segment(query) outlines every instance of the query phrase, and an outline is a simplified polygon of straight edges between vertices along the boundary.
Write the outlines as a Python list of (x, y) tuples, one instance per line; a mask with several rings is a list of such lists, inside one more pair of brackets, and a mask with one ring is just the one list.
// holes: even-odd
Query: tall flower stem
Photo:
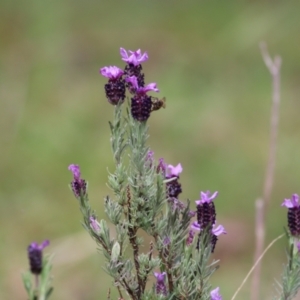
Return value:
[[(256, 262), (263, 251), (265, 238), (265, 230), (266, 214), (267, 208), (270, 202), (272, 189), (273, 187), (275, 163), (277, 141), (279, 118), (280, 92), (280, 79), (281, 57), (276, 55), (273, 61), (270, 56), (265, 43), (261, 43), (260, 46), (263, 59), (272, 77), (272, 102), (270, 128), (270, 137), (268, 161), (266, 169), (263, 191), (263, 198), (256, 201), (256, 211), (255, 238), (256, 236), (255, 245), (254, 262)], [(259, 263), (253, 274), (251, 293), (251, 300), (258, 300), (260, 291), (259, 287), (261, 274), (261, 263)]]

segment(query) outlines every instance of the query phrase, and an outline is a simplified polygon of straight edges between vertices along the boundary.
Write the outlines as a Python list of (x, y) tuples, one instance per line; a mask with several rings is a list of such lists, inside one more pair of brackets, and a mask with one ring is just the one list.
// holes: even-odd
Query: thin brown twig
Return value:
[(123, 297), (121, 290), (119, 286), (117, 286), (117, 288), (120, 298), (124, 298)]
[(283, 234), (279, 236), (270, 243), (264, 251), (258, 258), (257, 260), (248, 273), (235, 293), (231, 299), (232, 300), (234, 300), (238, 293), (241, 289), (251, 274), (254, 270), (256, 266), (260, 263), (261, 260), (269, 249), (271, 248), (274, 243), (284, 236), (284, 234)]
[[(256, 200), (256, 209), (255, 232), (255, 245), (254, 262), (256, 262), (263, 251), (265, 239), (265, 225), (267, 208), (270, 202), (274, 179), (275, 162), (277, 141), (279, 118), (280, 90), (280, 79), (281, 57), (277, 55), (272, 59), (268, 52), (266, 43), (260, 43), (260, 48), (263, 60), (271, 75), (272, 79), (272, 102), (270, 126), (270, 136), (268, 160), (266, 170), (263, 188), (263, 198)], [(251, 293), (251, 300), (258, 300), (260, 291), (259, 289), (261, 273), (261, 263), (259, 262), (253, 274)]]

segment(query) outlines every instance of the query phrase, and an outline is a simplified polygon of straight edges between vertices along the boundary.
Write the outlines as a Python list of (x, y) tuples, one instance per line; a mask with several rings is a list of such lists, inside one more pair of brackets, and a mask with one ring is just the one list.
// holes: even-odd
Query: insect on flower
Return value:
[(166, 106), (166, 98), (164, 97), (161, 99), (160, 99), (156, 97), (151, 97), (152, 104), (151, 111), (155, 111), (160, 109), (161, 108), (165, 108)]

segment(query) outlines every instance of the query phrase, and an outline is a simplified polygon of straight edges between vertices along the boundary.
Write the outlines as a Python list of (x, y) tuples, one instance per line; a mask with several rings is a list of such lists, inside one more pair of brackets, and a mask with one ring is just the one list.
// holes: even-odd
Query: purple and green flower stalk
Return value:
[(286, 232), (288, 237), (288, 247), (286, 252), (287, 256), (287, 262), (284, 268), (281, 278), (281, 282), (276, 281), (276, 285), (278, 297), (277, 299), (283, 300), (286, 299), (294, 299), (300, 289), (300, 255), (299, 251), (300, 249), (300, 211), (299, 198), (298, 194), (293, 194), (290, 199), (285, 199), (281, 205), (288, 209), (287, 218), (288, 231)]
[(165, 282), (166, 272), (161, 273), (155, 272), (154, 271), (154, 275), (156, 279), (155, 290), (157, 295), (160, 295), (167, 296), (167, 288)]
[(39, 275), (41, 274), (43, 265), (42, 264), (42, 259), (43, 249), (47, 246), (49, 245), (49, 240), (44, 240), (39, 246), (39, 244), (35, 242), (31, 243), (28, 247), (28, 256), (30, 265), (30, 269), (32, 273), (32, 274)]
[(29, 298), (29, 300), (45, 300), (49, 298), (53, 290), (54, 289), (50, 286), (51, 282), (51, 276), (50, 272), (52, 267), (50, 258), (46, 256), (44, 259), (43, 254), (43, 249), (49, 245), (49, 240), (44, 240), (40, 245), (36, 242), (32, 242), (27, 248), (30, 270), (22, 275), (23, 279), (23, 283)]
[[(156, 103), (150, 92), (159, 92), (156, 83), (145, 84), (145, 78), (141, 64), (148, 60), (148, 54), (140, 50), (130, 51), (120, 48), (121, 60), (126, 63), (125, 67), (110, 66), (101, 68), (100, 73), (109, 80), (104, 89), (104, 93), (109, 103), (114, 105), (114, 117), (110, 125), (111, 135), (110, 139), (115, 169), (108, 174), (108, 184), (112, 194), (104, 198), (104, 207), (110, 226), (102, 219), (98, 219), (89, 202), (86, 181), (82, 179), (79, 166), (74, 164), (68, 166), (74, 177), (70, 186), (78, 202), (83, 218), (83, 226), (101, 249), (105, 259), (105, 270), (110, 276), (119, 293), (119, 298), (126, 299), (124, 295), (133, 300), (162, 299), (170, 295), (175, 299), (209, 299), (211, 288), (209, 280), (216, 269), (216, 261), (210, 263), (211, 249), (203, 244), (198, 250), (194, 239), (195, 231), (202, 232), (199, 228), (191, 232), (191, 224), (196, 213), (191, 209), (189, 202), (179, 198), (183, 188), (179, 182), (183, 168), (181, 164), (173, 165), (165, 163), (164, 159), (157, 160), (154, 153), (148, 145), (148, 121), (152, 112), (157, 110)], [(215, 243), (213, 236), (217, 237), (220, 233), (219, 227), (215, 228), (215, 215), (213, 201), (217, 194), (210, 195), (208, 192), (203, 194), (197, 205), (197, 215), (200, 227), (211, 225), (211, 243)], [(154, 275), (156, 281), (150, 289), (145, 286)], [(129, 97), (129, 108), (124, 111), (126, 92)], [(144, 243), (142, 232), (148, 236), (149, 245)]]
[(125, 83), (123, 78), (122, 77), (124, 73), (122, 70), (115, 66), (107, 66), (109, 67), (104, 67), (100, 69), (100, 73), (105, 77), (109, 79), (107, 84), (105, 84), (105, 90), (106, 96), (108, 100), (112, 105), (116, 105), (120, 103), (122, 104), (124, 102), (126, 89), (125, 88)]
[(292, 236), (300, 238), (300, 210), (299, 195), (297, 194), (293, 194), (291, 198), (292, 199), (284, 199), (283, 204), (282, 202), (281, 206), (285, 206), (288, 210), (287, 216), (288, 222), (288, 227)]

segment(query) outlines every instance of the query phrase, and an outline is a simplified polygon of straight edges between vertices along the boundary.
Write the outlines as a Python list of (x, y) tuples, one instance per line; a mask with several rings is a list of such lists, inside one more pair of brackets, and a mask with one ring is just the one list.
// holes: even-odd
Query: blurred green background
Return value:
[[(299, 1), (136, 1), (97, 1), (63, 0), (40, 1), (0, 0), (0, 99), (1, 187), (0, 191), (1, 237), (0, 299), (25, 299), (20, 273), (28, 268), (26, 248), (31, 241), (49, 238), (51, 243), (46, 252), (55, 253), (53, 274), (55, 290), (54, 299), (104, 299), (111, 281), (101, 268), (102, 256), (97, 254), (95, 245), (81, 227), (78, 205), (68, 187), (72, 175), (66, 168), (71, 162), (80, 164), (84, 178), (88, 180), (91, 203), (103, 218), (103, 197), (110, 192), (106, 185), (107, 171), (114, 168), (110, 149), (108, 121), (112, 119), (113, 107), (106, 101), (103, 89), (106, 79), (98, 74), (100, 67), (108, 65), (124, 66), (119, 55), (119, 48), (148, 51), (150, 59), (143, 65), (147, 82), (157, 82), (161, 96), (167, 97), (167, 108), (152, 114), (149, 122), (151, 135), (149, 142), (157, 158), (162, 157), (171, 164), (182, 163), (184, 170), (181, 177), (183, 188), (182, 198), (198, 199), (200, 190), (218, 190), (220, 194), (216, 202), (219, 222), (226, 227), (228, 234), (220, 238), (214, 258), (221, 258), (221, 268), (213, 278), (213, 286), (220, 286), (225, 300), (231, 297), (252, 264), (254, 228), (254, 200), (261, 195), (268, 150), (271, 89), (271, 78), (262, 60), (258, 45), (263, 39), (267, 42), (271, 53), (282, 55), (282, 97), (275, 183), (267, 223), (267, 243), (283, 232), (286, 221), (286, 211), (280, 207), (283, 198), (300, 191), (299, 119), (300, 41)], [(274, 278), (279, 278), (281, 265), (285, 261), (284, 240), (273, 247), (263, 262), (262, 299), (271, 299)], [(250, 280), (237, 298), (249, 300)]]

